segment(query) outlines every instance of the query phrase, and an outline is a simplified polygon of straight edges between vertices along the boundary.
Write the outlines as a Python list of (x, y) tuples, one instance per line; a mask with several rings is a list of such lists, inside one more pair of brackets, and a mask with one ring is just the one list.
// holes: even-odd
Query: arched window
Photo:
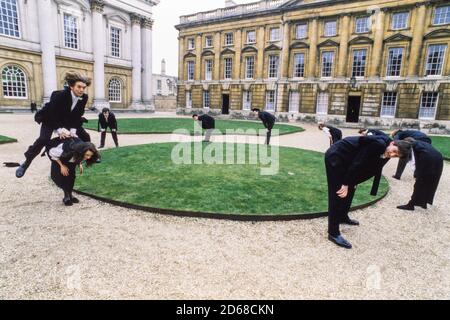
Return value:
[(116, 78), (112, 78), (109, 82), (109, 101), (113, 103), (121, 103), (122, 101), (122, 87), (121, 82), (120, 80)]
[(0, 34), (4, 35), (18, 38), (20, 37), (19, 28), (19, 21), (17, 1), (15, 0), (0, 0)]
[(13, 98), (27, 98), (27, 79), (25, 74), (23, 70), (16, 66), (9, 65), (4, 67), (2, 71), (2, 82), (4, 97)]

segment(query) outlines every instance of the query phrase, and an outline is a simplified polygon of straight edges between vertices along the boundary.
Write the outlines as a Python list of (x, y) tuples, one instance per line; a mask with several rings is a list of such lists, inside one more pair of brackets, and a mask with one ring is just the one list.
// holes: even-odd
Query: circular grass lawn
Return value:
[[(86, 170), (84, 175), (76, 180), (76, 189), (80, 192), (113, 203), (156, 212), (189, 215), (196, 213), (214, 214), (210, 217), (241, 219), (284, 219), (309, 218), (323, 216), (327, 211), (327, 187), (324, 164), (324, 154), (292, 148), (279, 147), (279, 169), (275, 175), (261, 175), (261, 169), (268, 166), (257, 164), (249, 164), (248, 156), (250, 145), (236, 144), (225, 144), (228, 149), (246, 148), (246, 164), (227, 165), (223, 164), (174, 164), (171, 159), (172, 151), (177, 143), (161, 143), (106, 150), (102, 152), (102, 163)], [(371, 181), (359, 186), (353, 205), (358, 206), (374, 202), (382, 198), (388, 191), (388, 182), (383, 177), (378, 198), (370, 196)], [(225, 145), (220, 143), (198, 143), (197, 147), (206, 154), (221, 155), (210, 150)], [(185, 148), (186, 160), (190, 160), (188, 151), (189, 147), (195, 148), (192, 143), (178, 144), (178, 148)], [(276, 159), (274, 149), (271, 155)], [(226, 148), (223, 153), (226, 160)]]
[[(194, 120), (187, 118), (138, 118), (134, 119), (117, 119), (118, 123), (118, 134), (171, 134), (176, 130), (183, 129), (188, 131), (192, 136), (194, 133)], [(251, 129), (256, 130), (264, 129), (262, 122), (253, 121), (225, 120), (216, 119), (216, 129), (220, 131), (223, 135), (228, 130), (247, 130)], [(278, 129), (281, 135), (305, 131), (302, 127), (276, 123), (273, 129)], [(91, 130), (97, 130), (98, 128), (97, 120), (90, 120), (84, 127)]]
[(0, 144), (12, 143), (17, 142), (17, 140), (12, 138), (7, 137), (0, 135)]

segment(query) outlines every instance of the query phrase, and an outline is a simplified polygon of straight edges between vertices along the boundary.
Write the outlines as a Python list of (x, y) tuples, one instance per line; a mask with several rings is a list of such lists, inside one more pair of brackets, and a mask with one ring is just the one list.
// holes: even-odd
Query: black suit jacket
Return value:
[(387, 134), (380, 130), (374, 129), (369, 129), (367, 135), (370, 136), (381, 136), (390, 137)]
[(269, 113), (269, 112), (262, 111), (258, 113), (258, 116), (261, 121), (262, 121), (264, 126), (268, 129), (272, 129), (274, 125), (276, 120), (275, 116)]
[(105, 129), (109, 128), (117, 130), (118, 127), (116, 118), (114, 114), (110, 110), (108, 118), (107, 120), (101, 112), (98, 116), (98, 131), (100, 131), (100, 128)]
[(52, 128), (52, 129), (65, 128), (69, 130), (72, 128), (76, 129), (81, 128), (83, 122), (82, 118), (85, 112), (85, 108), (88, 100), (88, 95), (84, 94), (76, 105), (73, 111), (71, 110), (72, 102), (72, 95), (70, 89), (67, 89), (53, 92), (50, 100), (43, 109), (42, 119), (42, 123)]
[(443, 161), (443, 157), (441, 153), (434, 148), (431, 144), (421, 141), (415, 141), (412, 146), (414, 154), (416, 170), (414, 176), (417, 178), (421, 178), (425, 176), (439, 175), (442, 173)]
[(391, 141), (388, 137), (380, 136), (371, 136), (369, 137), (349, 137), (334, 144), (326, 154), (332, 166), (337, 166), (344, 167), (346, 173), (343, 180), (342, 185), (355, 186), (368, 180), (374, 178), (371, 194), (377, 195), (383, 168), (390, 159), (383, 159), (382, 156)]
[(402, 131), (404, 130), (399, 130), (396, 134), (394, 138), (396, 139), (394, 140), (404, 140), (404, 139), (409, 137), (413, 138), (418, 141), (422, 141), (427, 143), (432, 144), (432, 140), (424, 133), (420, 131), (416, 130), (408, 130)]
[(213, 117), (206, 114), (205, 114), (198, 117), (198, 121), (200, 121), (202, 126), (202, 129), (215, 129), (215, 120)]

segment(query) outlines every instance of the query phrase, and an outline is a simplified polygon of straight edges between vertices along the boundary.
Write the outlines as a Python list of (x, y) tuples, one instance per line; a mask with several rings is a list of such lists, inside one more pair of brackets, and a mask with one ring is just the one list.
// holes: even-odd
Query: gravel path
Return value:
[[(406, 203), (412, 191), (413, 181), (411, 172), (407, 172), (402, 182), (391, 179), (397, 161), (391, 161), (384, 171), (393, 187), (388, 197), (373, 207), (355, 212), (352, 216), (360, 220), (361, 227), (343, 227), (343, 234), (355, 245), (352, 251), (340, 249), (326, 240), (326, 219), (306, 221), (252, 223), (171, 217), (120, 208), (83, 197), (80, 205), (69, 208), (62, 207), (60, 191), (49, 181), (49, 162), (47, 158), (40, 158), (35, 161), (23, 180), (14, 178), (14, 169), (0, 168), (0, 299), (276, 299), (372, 299), (450, 299), (450, 207), (448, 196), (450, 192), (450, 165), (446, 163), (435, 206), (427, 211), (422, 209), (409, 213), (394, 209), (397, 205)], [(5, 115), (0, 115), (0, 134), (17, 138), (20, 143), (0, 145), (0, 162), (21, 160), (26, 147), (36, 138), (39, 128), (28, 115)], [(281, 145), (323, 151), (327, 148), (326, 138), (314, 127), (305, 124), (306, 132), (280, 137)], [(170, 141), (170, 137), (162, 135), (149, 136), (119, 136), (122, 145)], [(99, 138), (98, 133), (91, 133), (96, 142)], [(109, 135), (107, 142), (110, 147), (113, 140)], [(346, 136), (355, 133), (345, 129)]]

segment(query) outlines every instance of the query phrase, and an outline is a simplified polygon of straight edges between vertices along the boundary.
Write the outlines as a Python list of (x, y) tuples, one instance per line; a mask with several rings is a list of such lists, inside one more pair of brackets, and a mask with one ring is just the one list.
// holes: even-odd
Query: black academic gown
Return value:
[(215, 129), (215, 120), (213, 117), (206, 114), (205, 114), (198, 117), (198, 121), (202, 122), (201, 123), (202, 129), (208, 130), (209, 129)]
[(397, 140), (403, 140), (407, 138), (413, 138), (418, 141), (422, 141), (427, 143), (432, 144), (432, 142), (431, 138), (424, 133), (420, 131), (416, 130), (400, 130), (395, 134), (394, 139)]
[(413, 194), (411, 200), (412, 204), (422, 206), (428, 204), (433, 204), (435, 195), (442, 175), (444, 162), (442, 154), (438, 151), (430, 144), (422, 141), (415, 141), (412, 146), (413, 150), (416, 170), (414, 174), (416, 181)]
[[(350, 137), (333, 144), (327, 152), (325, 156), (325, 161), (328, 185), (329, 215), (329, 234), (333, 236), (340, 236), (339, 224), (348, 219), (348, 215), (355, 192), (356, 186), (372, 178), (374, 178), (371, 194), (375, 196), (377, 194), (382, 174), (382, 169), (390, 159), (383, 159), (382, 156), (392, 140), (387, 137), (371, 136), (373, 137)], [(349, 192), (347, 197), (343, 199), (338, 197), (336, 193), (343, 185), (349, 186)]]
[(330, 131), (331, 136), (332, 138), (333, 144), (341, 140), (343, 135), (341, 130), (337, 128), (331, 126), (327, 126), (327, 127)]

